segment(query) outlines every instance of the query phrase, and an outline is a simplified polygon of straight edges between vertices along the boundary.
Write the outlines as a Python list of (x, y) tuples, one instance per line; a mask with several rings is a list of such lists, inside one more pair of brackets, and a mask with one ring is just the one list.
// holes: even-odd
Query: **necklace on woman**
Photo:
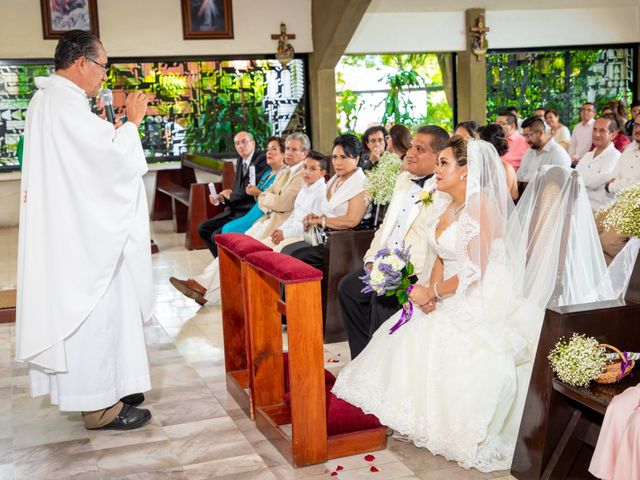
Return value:
[(451, 217), (456, 217), (465, 206), (466, 205), (466, 201), (465, 203), (456, 208), (455, 206), (453, 209), (453, 213), (452, 211)]

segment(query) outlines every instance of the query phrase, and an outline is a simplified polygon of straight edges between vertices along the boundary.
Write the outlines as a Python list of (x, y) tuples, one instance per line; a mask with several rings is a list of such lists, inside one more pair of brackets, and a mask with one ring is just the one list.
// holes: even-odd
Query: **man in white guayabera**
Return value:
[(146, 113), (148, 99), (140, 92), (132, 92), (125, 101), (127, 123), (113, 125), (91, 112), (87, 98), (95, 97), (107, 74), (107, 55), (99, 39), (88, 32), (75, 30), (63, 34), (55, 50), (55, 75), (35, 79), (38, 88), (27, 110), (22, 181), (18, 260), (18, 289), (16, 331), (16, 360), (29, 363), (30, 386), (33, 397), (48, 394), (61, 411), (82, 411), (87, 429), (108, 428), (126, 430), (140, 427), (151, 419), (150, 411), (135, 407), (145, 399), (143, 393), (151, 388), (143, 324), (152, 314), (154, 299), (151, 269), (148, 210), (142, 177), (147, 167), (137, 130)]

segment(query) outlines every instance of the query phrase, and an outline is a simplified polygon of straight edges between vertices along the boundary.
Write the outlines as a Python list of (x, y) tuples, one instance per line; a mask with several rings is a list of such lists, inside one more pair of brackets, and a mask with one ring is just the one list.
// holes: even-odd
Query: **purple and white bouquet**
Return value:
[(414, 272), (414, 267), (410, 260), (410, 247), (404, 247), (391, 250), (386, 248), (378, 251), (374, 258), (371, 270), (367, 270), (364, 276), (360, 278), (365, 285), (363, 293), (375, 292), (377, 296), (395, 296), (403, 309), (400, 319), (390, 330), (388, 334), (392, 334), (401, 326), (409, 321), (413, 312), (413, 305), (409, 299), (409, 294), (413, 288), (410, 278)]

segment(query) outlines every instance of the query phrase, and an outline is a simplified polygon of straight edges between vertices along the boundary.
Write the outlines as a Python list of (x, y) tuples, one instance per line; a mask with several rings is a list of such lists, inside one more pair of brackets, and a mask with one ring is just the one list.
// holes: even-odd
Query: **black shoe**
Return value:
[(135, 394), (128, 395), (120, 399), (120, 401), (124, 403), (133, 406), (137, 406), (139, 405), (145, 401), (145, 397), (143, 393), (133, 393)]
[(144, 426), (151, 418), (151, 414), (149, 410), (145, 409), (140, 409), (130, 405), (124, 404), (123, 408), (113, 421), (106, 425), (96, 428), (95, 430), (103, 429), (126, 430), (131, 430)]

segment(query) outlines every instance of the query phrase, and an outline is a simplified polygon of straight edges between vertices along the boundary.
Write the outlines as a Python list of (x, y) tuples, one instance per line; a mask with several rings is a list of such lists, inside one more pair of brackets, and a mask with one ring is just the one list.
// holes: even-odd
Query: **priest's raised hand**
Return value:
[(151, 315), (154, 303), (147, 202), (142, 176), (148, 169), (137, 128), (146, 113), (147, 97), (141, 92), (132, 92), (126, 99), (127, 122), (117, 128), (91, 111), (87, 99), (96, 95), (106, 77), (108, 57), (100, 40), (88, 32), (74, 30), (64, 34), (56, 46), (54, 75), (34, 79), (38, 88), (29, 105), (25, 125), (25, 151), (21, 181), (22, 199), (20, 218), (16, 329), (16, 359), (29, 364), (31, 396), (48, 395), (61, 411), (81, 411), (87, 429), (108, 428), (125, 430), (143, 426), (151, 417), (150, 411), (135, 407), (145, 399), (141, 393), (151, 388), (143, 324)]
[(142, 91), (135, 91), (128, 94), (125, 103), (125, 107), (127, 120), (139, 127), (146, 114), (148, 102), (148, 98)]

